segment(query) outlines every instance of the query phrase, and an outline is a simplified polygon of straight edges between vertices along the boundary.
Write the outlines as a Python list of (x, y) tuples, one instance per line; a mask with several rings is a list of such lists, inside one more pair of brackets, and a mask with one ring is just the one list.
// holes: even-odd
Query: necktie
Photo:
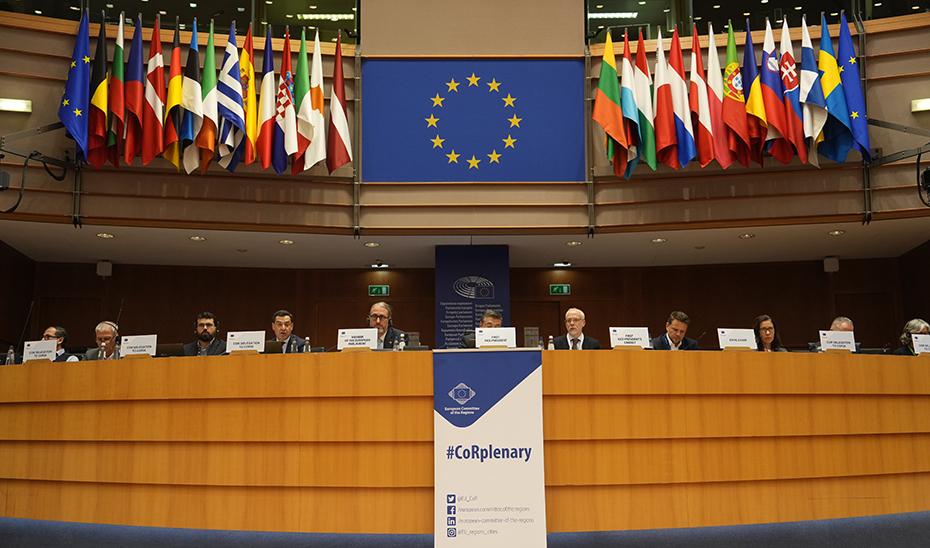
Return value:
[(578, 340), (577, 338), (573, 338), (572, 341), (572, 345), (571, 350), (577, 350), (578, 348)]

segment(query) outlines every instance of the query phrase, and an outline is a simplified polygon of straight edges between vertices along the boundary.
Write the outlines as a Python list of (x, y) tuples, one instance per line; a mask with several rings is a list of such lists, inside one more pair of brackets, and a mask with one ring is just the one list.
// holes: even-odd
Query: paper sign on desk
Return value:
[(515, 327), (500, 327), (498, 328), (476, 328), (476, 348), (497, 347), (516, 348)]
[(378, 341), (377, 328), (357, 328), (355, 329), (338, 329), (338, 336), (337, 349), (341, 350), (349, 348), (368, 348), (372, 350), (376, 350)]
[(120, 349), (120, 358), (131, 355), (144, 355), (155, 356), (157, 340), (157, 335), (139, 335), (131, 336), (121, 336)]
[(731, 328), (717, 328), (718, 334), (719, 348), (746, 348), (756, 350), (758, 346), (756, 342), (754, 329)]
[(645, 349), (650, 348), (650, 339), (647, 327), (609, 327), (611, 348), (618, 347), (639, 347)]
[(825, 351), (832, 350), (839, 350), (855, 352), (855, 345), (854, 332), (850, 331), (827, 331), (823, 330), (819, 332), (820, 340), (821, 350)]
[(30, 360), (45, 360), (54, 361), (56, 357), (57, 343), (55, 339), (48, 340), (28, 341), (24, 343), (23, 361), (24, 363)]
[(912, 334), (911, 337), (912, 337), (914, 353), (918, 355), (923, 354), (930, 354), (930, 335), (926, 334)]
[(233, 331), (227, 333), (226, 348), (227, 353), (235, 351), (254, 351), (263, 352), (265, 345), (265, 331)]

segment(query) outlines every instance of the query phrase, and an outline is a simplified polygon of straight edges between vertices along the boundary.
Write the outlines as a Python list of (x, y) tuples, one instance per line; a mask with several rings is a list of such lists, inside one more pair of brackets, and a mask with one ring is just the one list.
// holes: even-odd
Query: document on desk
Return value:
[(434, 440), (435, 508), (434, 543), (436, 547), (546, 547), (546, 530), (542, 411), (542, 364), (540, 351), (532, 349), (489, 351), (434, 351)]

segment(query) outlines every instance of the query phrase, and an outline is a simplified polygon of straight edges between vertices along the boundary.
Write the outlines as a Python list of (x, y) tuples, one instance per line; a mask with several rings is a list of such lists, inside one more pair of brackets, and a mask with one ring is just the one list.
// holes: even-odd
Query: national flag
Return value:
[(823, 139), (823, 130), (827, 117), (826, 105), (815, 54), (812, 45), (806, 22), (806, 15), (802, 19), (802, 45), (800, 89), (800, 95), (799, 100), (802, 106), (804, 135), (807, 142), (809, 163), (819, 167), (819, 157), (817, 153), (817, 146)]
[(276, 112), (272, 144), (272, 165), (276, 173), (281, 174), (285, 172), (287, 168), (288, 158), (297, 151), (297, 141), (296, 116), (293, 100), (293, 77), (289, 33), (289, 28), (286, 27), (284, 39), (284, 47), (282, 55), (282, 62), (276, 96)]
[(256, 161), (257, 115), (257, 107), (254, 64), (254, 55), (252, 26), (250, 22), (239, 60), (243, 93), (243, 103), (245, 127), (245, 136), (243, 158), (243, 163), (248, 166)]
[(706, 167), (714, 158), (714, 140), (708, 91), (705, 77), (699, 36), (696, 23), (693, 27), (689, 90), (689, 107), (697, 157), (701, 167)]
[(118, 167), (120, 158), (124, 148), (125, 118), (124, 62), (124, 27), (125, 13), (120, 12), (119, 22), (108, 88), (109, 128), (107, 138), (107, 155), (109, 160), (113, 165)]
[(762, 156), (765, 145), (767, 130), (767, 124), (765, 106), (763, 102), (762, 90), (755, 58), (749, 19), (746, 18), (746, 28), (742, 77), (747, 117), (747, 124), (750, 147), (750, 157), (762, 166), (763, 161)]
[(683, 57), (677, 28), (674, 28), (670, 49), (668, 65), (669, 69), (668, 75), (674, 112), (674, 118), (677, 143), (677, 165), (669, 165), (674, 168), (685, 167), (696, 155), (696, 149), (693, 129), (689, 109), (688, 87), (685, 76)]
[(123, 159), (126, 164), (131, 164), (134, 158), (141, 152), (143, 135), (142, 128), (143, 112), (145, 101), (145, 70), (143, 60), (143, 51), (141, 13), (135, 21), (131, 47), (126, 68), (126, 77), (124, 89), (125, 103), (125, 125)]
[(147, 67), (145, 90), (145, 106), (143, 110), (143, 125), (142, 158), (143, 164), (147, 165), (156, 157), (164, 151), (163, 123), (165, 95), (164, 66), (160, 37), (160, 18), (156, 17), (151, 37)]
[(108, 104), (107, 51), (104, 14), (101, 19), (91, 75), (90, 90), (90, 102), (88, 116), (88, 142), (87, 146), (88, 162), (95, 167), (100, 168), (107, 160), (107, 137), (108, 129), (107, 122)]
[(828, 117), (823, 130), (824, 140), (818, 145), (818, 152), (838, 163), (845, 162), (848, 152), (854, 145), (849, 116), (849, 112), (838, 66), (825, 16), (822, 15), (821, 23), (822, 27), (818, 67), (821, 77), (821, 84), (827, 107)]
[(258, 135), (256, 139), (257, 154), (263, 169), (270, 167), (272, 158), (272, 149), (276, 110), (275, 77), (272, 46), (272, 35), (271, 24), (266, 27), (266, 34), (262, 69), (260, 81), (259, 110), (257, 121), (258, 127)]
[(639, 118), (639, 111), (636, 104), (635, 91), (635, 74), (631, 58), (628, 36), (624, 31), (624, 52), (621, 64), (621, 104), (624, 120), (624, 127), (627, 144), (627, 165), (623, 176), (629, 180), (638, 162), (640, 133), (638, 128)]
[(653, 104), (652, 81), (646, 58), (646, 54), (642, 31), (639, 30), (638, 47), (636, 57), (636, 65), (634, 73), (634, 87), (636, 104), (639, 114), (638, 124), (639, 136), (639, 159), (645, 163), (654, 171), (657, 167), (656, 158), (656, 143), (654, 125), (654, 115)]
[(87, 161), (88, 117), (90, 74), (89, 39), (88, 23), (89, 15), (85, 9), (79, 24), (79, 28), (70, 64), (64, 92), (58, 110), (58, 117), (64, 126), (67, 135), (75, 141), (77, 149), (77, 161)]
[(337, 37), (334, 61), (334, 67), (330, 103), (330, 114), (329, 131), (327, 143), (327, 166), (330, 173), (342, 166), (352, 161), (352, 149), (351, 140), (347, 117), (343, 74), (341, 44), (341, 32)]
[(182, 78), (182, 92), (181, 105), (183, 112), (180, 135), (183, 163), (186, 172), (190, 174), (200, 167), (200, 149), (196, 146), (195, 141), (202, 128), (203, 122), (203, 92), (201, 84), (197, 24), (196, 18), (194, 18), (187, 61)]
[(707, 84), (709, 108), (714, 145), (714, 157), (724, 170), (733, 163), (733, 156), (729, 149), (728, 136), (729, 132), (723, 120), (723, 96), (724, 90), (720, 64), (718, 59), (712, 23), (708, 23), (708, 43)]
[(783, 96), (786, 126), (785, 136), (796, 152), (801, 163), (807, 163), (808, 159), (807, 150), (803, 130), (803, 115), (800, 104), (800, 77), (793, 51), (793, 46), (787, 21), (787, 17), (784, 17), (782, 31), (780, 49), (781, 58), (780, 65), (783, 88)]
[[(296, 174), (310, 168), (325, 157), (324, 127), (322, 81), (322, 66), (319, 41), (319, 30), (316, 31), (312, 63), (308, 66), (306, 59), (305, 28), (301, 37), (301, 51), (299, 55), (294, 97), (296, 108), (297, 136), (298, 150), (292, 161), (292, 173)], [(316, 80), (316, 87), (312, 86)]]
[(794, 152), (786, 137), (787, 127), (784, 98), (784, 91), (781, 76), (781, 71), (778, 54), (775, 49), (773, 35), (769, 19), (766, 17), (766, 27), (759, 78), (768, 129), (766, 140), (766, 146), (770, 154), (779, 161), (786, 164), (790, 162)]
[(723, 121), (726, 127), (727, 147), (732, 154), (733, 158), (745, 167), (748, 167), (751, 154), (749, 131), (747, 119), (747, 111), (744, 94), (744, 85), (745, 81), (738, 60), (732, 21), (728, 21), (728, 35), (726, 64), (723, 82), (723, 107), (722, 111)]
[(208, 41), (206, 48), (201, 82), (202, 110), (203, 114), (201, 128), (195, 139), (195, 143), (199, 151), (199, 166), (201, 173), (206, 173), (215, 153), (217, 130), (219, 124), (218, 109), (218, 95), (216, 73), (214, 37), (214, 23), (211, 19)]
[(217, 88), (218, 118), (219, 122), (218, 131), (218, 163), (231, 172), (235, 170), (243, 155), (243, 142), (245, 130), (241, 77), (235, 31), (235, 21), (230, 24), (230, 31), (224, 54), (223, 63), (219, 73)]
[(603, 129), (607, 137), (606, 148), (608, 159), (612, 161), (614, 175), (624, 176), (627, 162), (627, 141), (623, 123), (623, 115), (621, 105), (620, 87), (611, 36), (608, 31), (603, 53), (597, 89), (595, 91), (592, 119)]
[(654, 124), (656, 144), (656, 156), (659, 162), (674, 168), (679, 167), (677, 147), (677, 138), (675, 128), (675, 120), (670, 83), (668, 74), (669, 70), (665, 57), (661, 29), (658, 32), (655, 66), (655, 91), (653, 108), (654, 114)]
[(866, 162), (871, 161), (871, 148), (869, 136), (865, 100), (857, 62), (857, 58), (844, 11), (841, 16), (838, 46), (838, 61), (842, 85), (847, 104), (849, 115), (850, 127), (855, 145)]
[(179, 170), (181, 166), (180, 151), (180, 130), (183, 113), (181, 105), (182, 93), (182, 74), (179, 37), (179, 22), (176, 18), (172, 52), (170, 62), (165, 121), (164, 125), (165, 139), (165, 145), (164, 158), (170, 162)]

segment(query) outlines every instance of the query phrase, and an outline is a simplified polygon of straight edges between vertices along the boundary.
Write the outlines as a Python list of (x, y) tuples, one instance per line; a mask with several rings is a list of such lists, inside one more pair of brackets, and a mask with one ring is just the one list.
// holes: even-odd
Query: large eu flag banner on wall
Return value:
[(422, 60), (371, 59), (362, 62), (362, 180), (368, 182), (412, 181), (423, 182), (452, 181), (584, 181), (584, 65), (582, 60), (490, 60), (486, 59)]

